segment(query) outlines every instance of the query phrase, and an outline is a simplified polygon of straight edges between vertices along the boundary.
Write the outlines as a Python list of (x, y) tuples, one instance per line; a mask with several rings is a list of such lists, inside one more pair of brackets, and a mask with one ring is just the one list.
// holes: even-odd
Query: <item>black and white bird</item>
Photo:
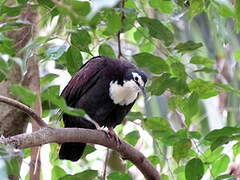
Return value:
[[(125, 60), (115, 59), (111, 59), (103, 56), (99, 56), (91, 59), (85, 64), (80, 69), (72, 78), (61, 94), (61, 96), (65, 98), (67, 105), (74, 108), (82, 108), (92, 120), (96, 122), (101, 127), (106, 127), (112, 132), (114, 127), (122, 122), (124, 118), (130, 110), (141, 92), (143, 91), (147, 80), (146, 74), (131, 63)], [(86, 143), (62, 143), (59, 153), (59, 158), (73, 161), (77, 161), (82, 156)], [(71, 116), (67, 114), (63, 114), (63, 119), (65, 127), (71, 128), (76, 127), (81, 128), (96, 129), (96, 126), (88, 120), (82, 117)]]

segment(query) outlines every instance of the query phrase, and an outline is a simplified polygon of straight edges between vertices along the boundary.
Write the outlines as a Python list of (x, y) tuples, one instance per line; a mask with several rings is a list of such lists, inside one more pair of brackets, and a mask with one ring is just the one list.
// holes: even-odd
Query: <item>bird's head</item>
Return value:
[(131, 82), (132, 87), (137, 89), (143, 93), (145, 96), (145, 93), (144, 88), (147, 81), (147, 77), (145, 73), (142, 71), (138, 69), (129, 69), (126, 73), (124, 77), (124, 82), (127, 83)]

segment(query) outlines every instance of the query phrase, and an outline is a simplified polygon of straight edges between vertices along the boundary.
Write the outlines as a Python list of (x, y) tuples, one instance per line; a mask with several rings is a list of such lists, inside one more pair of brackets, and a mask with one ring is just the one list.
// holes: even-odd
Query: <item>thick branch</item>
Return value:
[(77, 128), (54, 128), (48, 127), (43, 129), (36, 131), (30, 134), (22, 134), (7, 138), (2, 138), (0, 142), (13, 145), (17, 148), (22, 149), (41, 145), (49, 143), (77, 142), (97, 144), (110, 148), (120, 153), (123, 158), (129, 160), (142, 172), (146, 179), (153, 180), (160, 180), (159, 174), (157, 171), (144, 156), (143, 154), (124, 141), (118, 147), (114, 140), (115, 139), (108, 138), (104, 132), (96, 130)]
[(4, 96), (0, 96), (0, 102), (2, 102), (15, 107), (21, 110), (26, 113), (35, 120), (40, 127), (47, 127), (47, 125), (33, 110), (27, 106), (15, 100)]

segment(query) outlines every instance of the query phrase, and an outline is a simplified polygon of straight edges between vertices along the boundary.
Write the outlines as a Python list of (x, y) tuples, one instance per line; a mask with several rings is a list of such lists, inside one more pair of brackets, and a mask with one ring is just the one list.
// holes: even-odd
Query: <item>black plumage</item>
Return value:
[[(118, 59), (112, 59), (101, 56), (93, 58), (80, 68), (76, 75), (74, 75), (68, 84), (62, 92), (61, 96), (65, 98), (67, 105), (71, 107), (84, 109), (90, 118), (98, 123), (100, 127), (104, 126), (109, 128), (113, 128), (122, 122), (124, 118), (130, 110), (134, 103), (136, 99), (136, 97), (132, 102), (123, 104), (114, 102), (110, 95), (110, 90), (109, 90), (111, 82), (117, 82), (121, 87), (125, 83), (132, 80), (138, 84), (140, 88), (144, 88), (138, 83), (139, 79), (133, 76), (133, 72), (137, 73), (141, 78), (145, 85), (147, 79), (144, 73), (135, 67), (134, 65), (127, 61)], [(59, 154), (60, 159), (66, 159), (76, 161), (80, 158), (83, 153), (86, 144), (82, 143), (62, 143)], [(77, 117), (65, 114), (63, 114), (63, 119), (65, 127), (75, 127), (92, 129), (96, 128), (92, 123), (82, 117)], [(140, 89), (136, 89), (137, 93)]]

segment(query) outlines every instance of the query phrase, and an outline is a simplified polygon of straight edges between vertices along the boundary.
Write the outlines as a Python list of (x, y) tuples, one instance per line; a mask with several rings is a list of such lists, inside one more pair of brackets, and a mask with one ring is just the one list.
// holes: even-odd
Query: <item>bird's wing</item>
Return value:
[(94, 85), (100, 76), (99, 76), (101, 71), (103, 70), (106, 65), (106, 60), (104, 57), (98, 56), (100, 57), (96, 57), (90, 60), (82, 66), (76, 75), (74, 75), (62, 92), (60, 96), (64, 97), (68, 106), (74, 107), (77, 102), (82, 95), (90, 88)]

